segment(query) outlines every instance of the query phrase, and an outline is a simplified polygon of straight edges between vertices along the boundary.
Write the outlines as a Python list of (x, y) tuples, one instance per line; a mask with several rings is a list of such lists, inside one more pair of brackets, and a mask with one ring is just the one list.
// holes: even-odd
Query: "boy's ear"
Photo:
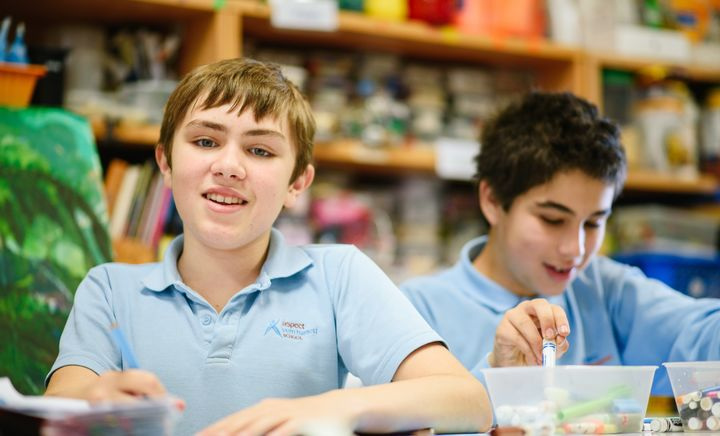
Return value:
[(481, 210), (489, 225), (492, 226), (496, 224), (502, 211), (502, 205), (497, 200), (491, 187), (488, 182), (483, 180), (479, 184), (478, 195), (479, 205)]
[(155, 159), (163, 177), (163, 181), (167, 187), (171, 187), (171, 169), (169, 165), (164, 151), (164, 147), (162, 144), (158, 144), (155, 148)]
[(304, 172), (299, 175), (289, 186), (284, 205), (286, 208), (290, 208), (295, 204), (297, 199), (303, 191), (304, 191), (309, 187), (314, 179), (315, 170), (312, 164), (308, 164)]

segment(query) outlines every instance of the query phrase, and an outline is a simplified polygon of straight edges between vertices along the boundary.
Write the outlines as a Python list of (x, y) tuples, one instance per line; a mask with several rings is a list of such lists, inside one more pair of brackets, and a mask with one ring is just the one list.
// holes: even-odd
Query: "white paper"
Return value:
[(8, 377), (2, 377), (0, 380), (0, 405), (7, 408), (11, 408), (20, 411), (33, 411), (53, 413), (53, 412), (66, 413), (84, 412), (90, 409), (88, 402), (83, 400), (57, 397), (33, 396), (25, 396), (16, 391)]
[(478, 142), (472, 140), (452, 138), (439, 138), (435, 144), (435, 169), (437, 174), (440, 178), (456, 180), (472, 180), (476, 170), (475, 162), (475, 158), (481, 148)]
[(276, 27), (281, 28), (324, 31), (332, 31), (337, 29), (338, 25), (338, 5), (337, 1), (331, 0), (270, 0), (271, 12), (271, 24)]

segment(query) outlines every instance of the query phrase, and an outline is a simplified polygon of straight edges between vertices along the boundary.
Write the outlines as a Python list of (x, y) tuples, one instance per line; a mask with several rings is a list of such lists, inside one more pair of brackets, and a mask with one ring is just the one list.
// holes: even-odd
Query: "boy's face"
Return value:
[(197, 243), (209, 248), (229, 250), (245, 248), (254, 244), (266, 244), (270, 229), (283, 207), (292, 207), (300, 193), (310, 185), (315, 171), (311, 166), (296, 180), (290, 183), (296, 155), (286, 123), (268, 117), (257, 122), (251, 109), (240, 115), (235, 111), (229, 112), (230, 104), (203, 110), (194, 104), (179, 125), (174, 135), (172, 151), (172, 170), (159, 147), (155, 154), (166, 184), (172, 187), (174, 199), (183, 223), (186, 242)]
[(606, 221), (610, 213), (614, 195), (614, 187), (577, 170), (558, 174), (547, 183), (535, 187), (515, 199), (508, 211), (503, 210), (501, 206), (488, 196), (488, 190), (481, 187), (481, 203), (483, 210), (491, 225), (490, 239), (486, 248), (492, 264), (480, 269), (495, 281), (518, 295), (529, 296), (536, 294), (551, 296), (561, 294), (569, 283), (586, 265), (599, 248), (604, 236)]

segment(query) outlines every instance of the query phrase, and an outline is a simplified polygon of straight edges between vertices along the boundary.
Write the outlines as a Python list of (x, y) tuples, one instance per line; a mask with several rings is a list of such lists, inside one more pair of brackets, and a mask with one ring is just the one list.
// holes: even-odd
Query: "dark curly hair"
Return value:
[(615, 186), (615, 196), (619, 195), (626, 177), (626, 157), (620, 141), (619, 129), (615, 123), (599, 115), (595, 105), (570, 93), (531, 92), (521, 100), (511, 104), (486, 123), (480, 138), (481, 144), (480, 152), (476, 158), (476, 182), (487, 181), (496, 198), (505, 210), (509, 209), (515, 198), (536, 186), (546, 183), (559, 173), (574, 170), (580, 170), (589, 176)]

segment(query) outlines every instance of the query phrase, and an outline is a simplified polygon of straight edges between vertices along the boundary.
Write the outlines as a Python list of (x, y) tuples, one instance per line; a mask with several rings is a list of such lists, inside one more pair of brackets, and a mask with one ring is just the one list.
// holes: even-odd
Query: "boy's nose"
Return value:
[(211, 170), (214, 176), (230, 179), (244, 179), (246, 176), (245, 162), (244, 164), (241, 153), (235, 150), (230, 149), (234, 147), (227, 147), (224, 153), (219, 154), (216, 161), (212, 165)]
[(567, 258), (579, 259), (584, 256), (585, 248), (585, 230), (581, 228), (575, 232), (573, 230), (566, 232), (559, 246), (561, 254)]

